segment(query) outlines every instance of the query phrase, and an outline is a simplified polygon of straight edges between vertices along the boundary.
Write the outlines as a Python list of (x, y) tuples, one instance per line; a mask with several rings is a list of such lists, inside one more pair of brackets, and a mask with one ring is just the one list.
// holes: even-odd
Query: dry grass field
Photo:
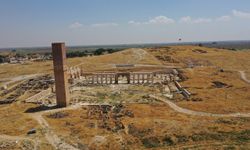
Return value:
[[(249, 77), (250, 63), (250, 51), (232, 51), (228, 50), (211, 48), (190, 46), (173, 46), (169, 47), (157, 49), (148, 49), (148, 51), (157, 57), (160, 57), (163, 63), (168, 64), (172, 62), (177, 65), (183, 66), (182, 70), (185, 81), (180, 83), (189, 90), (193, 95), (191, 101), (182, 101), (178, 102), (179, 105), (188, 108), (195, 110), (217, 113), (248, 112), (250, 111), (250, 84), (249, 84), (242, 80), (238, 71), (246, 71), (246, 76)], [(213, 82), (217, 82), (225, 84), (225, 85), (221, 87), (217, 87)], [(172, 58), (165, 60), (161, 58)]]
[[(161, 91), (154, 87), (133, 86), (127, 87), (122, 87), (117, 92), (111, 93), (116, 90), (110, 86), (104, 86), (100, 87), (89, 87), (77, 92), (72, 97), (93, 100), (104, 103), (108, 102), (116, 106), (83, 106), (79, 108), (69, 109), (47, 112), (36, 112), (36, 109), (41, 110), (38, 104), (27, 104), (23, 102), (27, 97), (27, 93), (22, 96), (15, 102), (11, 104), (0, 105), (0, 149), (35, 149), (53, 149), (61, 143), (67, 143), (79, 149), (84, 149), (87, 147), (92, 150), (107, 149), (167, 149), (171, 148), (176, 149), (248, 149), (250, 146), (250, 118), (244, 117), (215, 117), (193, 116), (177, 112), (166, 104), (154, 100), (148, 97), (147, 94), (154, 93), (161, 93)], [(178, 106), (192, 110), (206, 112), (222, 114), (235, 113), (250, 113), (250, 84), (243, 80), (238, 71), (245, 71), (247, 79), (250, 79), (250, 51), (233, 51), (221, 49), (191, 46), (172, 46), (163, 48), (137, 49), (131, 49), (107, 55), (68, 59), (69, 66), (73, 66), (78, 65), (87, 71), (101, 71), (114, 70), (114, 64), (131, 64), (152, 65), (178, 66), (180, 75), (183, 80), (180, 84), (192, 93), (190, 100), (186, 100), (177, 95), (173, 101)], [(5, 64), (0, 66), (0, 78), (2, 82), (8, 81), (13, 77), (24, 75), (42, 73), (53, 73), (51, 60), (44, 62), (33, 62), (29, 64)], [(152, 70), (156, 67), (145, 67), (141, 66), (134, 69), (137, 70)], [(27, 135), (28, 130), (36, 128), (36, 133), (32, 135)], [(52, 135), (51, 141), (45, 138)], [(30, 112), (27, 110), (33, 110), (35, 113)], [(120, 101), (124, 104), (119, 105)]]
[[(78, 58), (69, 58), (67, 61), (69, 67), (78, 65), (87, 71), (99, 71), (106, 70), (110, 69), (113, 65), (118, 64), (144, 64), (157, 65), (161, 64), (160, 61), (151, 55), (140, 49), (127, 49), (129, 50), (118, 52), (113, 54), (109, 54), (101, 56), (86, 57)], [(35, 62), (24, 64), (4, 64), (0, 65), (0, 79), (13, 77), (23, 75), (33, 74), (46, 73), (53, 73), (53, 65), (52, 61), (46, 61), (44, 62)]]
[(22, 104), (18, 103), (20, 104), (14, 104), (7, 106), (1, 106), (0, 109), (0, 133), (3, 134), (16, 136), (21, 135), (26, 135), (28, 129), (35, 128), (39, 127), (38, 123), (24, 113), (27, 109), (33, 106), (34, 108), (34, 105), (26, 104)]
[(74, 145), (88, 146), (91, 149), (159, 149), (170, 148), (183, 149), (187, 148), (194, 149), (198, 148), (203, 149), (213, 149), (222, 148), (220, 149), (238, 148), (247, 149), (248, 146), (250, 118), (222, 118), (200, 117), (195, 117), (177, 113), (169, 108), (168, 106), (161, 104), (132, 104), (123, 106), (125, 110), (133, 111), (133, 117), (124, 115), (120, 112), (121, 117), (116, 120), (112, 113), (108, 119), (107, 124), (103, 123), (103, 118), (98, 111), (93, 111), (95, 115), (89, 116), (88, 115), (91, 110), (91, 107), (84, 107), (80, 109), (72, 111), (64, 111), (59, 113), (64, 114), (64, 117), (58, 119), (52, 118), (56, 114), (45, 114), (45, 117), (57, 133), (66, 141)]

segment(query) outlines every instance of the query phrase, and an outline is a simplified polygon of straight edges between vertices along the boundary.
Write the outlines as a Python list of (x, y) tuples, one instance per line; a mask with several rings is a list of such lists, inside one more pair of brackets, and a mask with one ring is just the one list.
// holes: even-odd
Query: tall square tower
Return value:
[(69, 103), (69, 95), (68, 82), (68, 78), (66, 60), (66, 52), (65, 43), (52, 43), (52, 50), (53, 60), (54, 72), (56, 88), (56, 96), (57, 106), (60, 107), (67, 107), (67, 106)]

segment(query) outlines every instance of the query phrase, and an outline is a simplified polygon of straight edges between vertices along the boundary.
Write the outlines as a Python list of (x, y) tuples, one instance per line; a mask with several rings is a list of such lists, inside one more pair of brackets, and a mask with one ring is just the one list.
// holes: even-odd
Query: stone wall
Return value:
[(102, 85), (109, 84), (118, 84), (122, 82), (121, 79), (121, 78), (126, 80), (126, 83), (131, 84), (149, 84), (171, 82), (176, 80), (176, 75), (170, 73), (162, 72), (124, 72), (104, 73), (84, 73), (80, 68), (74, 67), (75, 68), (70, 68), (68, 72), (70, 79), (68, 80), (72, 83), (74, 83), (74, 80), (77, 80), (84, 81), (84, 83), (91, 84), (98, 84)]
[(44, 98), (51, 94), (52, 93), (52, 89), (50, 88), (46, 90), (44, 90), (33, 96), (27, 99), (25, 102), (30, 103), (36, 103), (43, 98)]

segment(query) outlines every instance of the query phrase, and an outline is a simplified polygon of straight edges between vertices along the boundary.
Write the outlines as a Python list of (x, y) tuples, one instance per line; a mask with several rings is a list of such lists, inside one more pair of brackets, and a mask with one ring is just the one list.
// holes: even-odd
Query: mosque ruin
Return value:
[(77, 67), (73, 67), (68, 70), (69, 77), (69, 81), (73, 84), (75, 80), (80, 80), (85, 83), (88, 84), (97, 84), (95, 85), (111, 84), (153, 84), (159, 81), (164, 82), (171, 82), (175, 81), (178, 77), (177, 78), (178, 73), (175, 70), (171, 69), (167, 69), (159, 71), (145, 72), (112, 72), (92, 73), (87, 73), (83, 70)]
[[(84, 69), (79, 67), (67, 67), (66, 62), (66, 49), (64, 43), (53, 43), (52, 46), (53, 61), (54, 67), (55, 84), (56, 94), (56, 102), (58, 107), (65, 107), (69, 105), (69, 98), (70, 100), (69, 92), (69, 88), (68, 84), (70, 84), (72, 88), (75, 84), (80, 83), (85, 86), (96, 85), (115, 85), (119, 84), (142, 85), (150, 85), (159, 84), (164, 86), (164, 87), (169, 89), (168, 85), (174, 85), (174, 88), (181, 92), (184, 96), (188, 98), (191, 94), (189, 92), (181, 87), (177, 81), (179, 80), (178, 71), (173, 68), (162, 68), (157, 70), (139, 71), (132, 70), (136, 65), (123, 64), (115, 65), (117, 67), (124, 66), (131, 69), (126, 70), (120, 69), (116, 69), (116, 71), (88, 72), (84, 71)], [(170, 89), (166, 91), (172, 92)]]

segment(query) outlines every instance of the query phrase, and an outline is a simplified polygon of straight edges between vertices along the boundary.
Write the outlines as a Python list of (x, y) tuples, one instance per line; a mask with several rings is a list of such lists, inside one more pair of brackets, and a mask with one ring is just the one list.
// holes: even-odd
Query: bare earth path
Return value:
[(24, 75), (11, 78), (0, 79), (0, 81), (5, 82), (3, 81), (9, 80), (10, 80), (10, 81), (3, 83), (2, 87), (3, 86), (8, 86), (8, 85), (13, 83), (16, 82), (24, 80), (26, 80), (39, 76), (43, 74), (32, 74), (30, 75)]
[(217, 117), (250, 117), (250, 113), (240, 113), (224, 114), (216, 114), (212, 113), (204, 112), (195, 111), (183, 108), (182, 108), (178, 106), (174, 103), (168, 100), (154, 95), (150, 95), (151, 98), (161, 101), (167, 104), (173, 109), (178, 112), (190, 115), (199, 116)]
[[(50, 144), (56, 149), (61, 150), (78, 150), (78, 149), (71, 145), (65, 142), (56, 135), (52, 130), (50, 126), (46, 120), (44, 119), (42, 115), (46, 113), (53, 113), (65, 110), (72, 110), (80, 108), (83, 106), (90, 105), (89, 103), (82, 103), (84, 104), (73, 105), (66, 108), (61, 108), (48, 110), (40, 112), (32, 113), (28, 114), (39, 123), (44, 130), (45, 132), (45, 137)], [(26, 140), (30, 141), (34, 143), (34, 150), (36, 150), (38, 146), (39, 140), (32, 139), (27, 137), (19, 136), (0, 135), (0, 139), (8, 140), (13, 141), (17, 141)], [(95, 104), (91, 104), (91, 105), (95, 105)], [(96, 104), (96, 105), (100, 105), (98, 104)]]
[(50, 110), (35, 113), (31, 113), (30, 115), (33, 119), (37, 120), (37, 121), (41, 126), (41, 127), (45, 129), (45, 137), (50, 144), (56, 149), (63, 150), (76, 150), (78, 149), (72, 146), (73, 145), (68, 144), (62, 140), (53, 132), (51, 128), (47, 122), (42, 116), (43, 114), (48, 113), (56, 112), (64, 110), (68, 110), (80, 108), (80, 105), (76, 105), (78, 106), (72, 106), (65, 108)]
[(241, 79), (250, 84), (250, 80), (248, 79), (247, 78), (245, 72), (246, 71), (239, 71), (241, 78)]
[(32, 141), (30, 142), (34, 143), (34, 150), (37, 150), (38, 145), (39, 141), (29, 138), (20, 136), (14, 136), (4, 135), (0, 135), (0, 139), (2, 139), (10, 141), (17, 141), (15, 142), (22, 141), (27, 140), (28, 141)]

